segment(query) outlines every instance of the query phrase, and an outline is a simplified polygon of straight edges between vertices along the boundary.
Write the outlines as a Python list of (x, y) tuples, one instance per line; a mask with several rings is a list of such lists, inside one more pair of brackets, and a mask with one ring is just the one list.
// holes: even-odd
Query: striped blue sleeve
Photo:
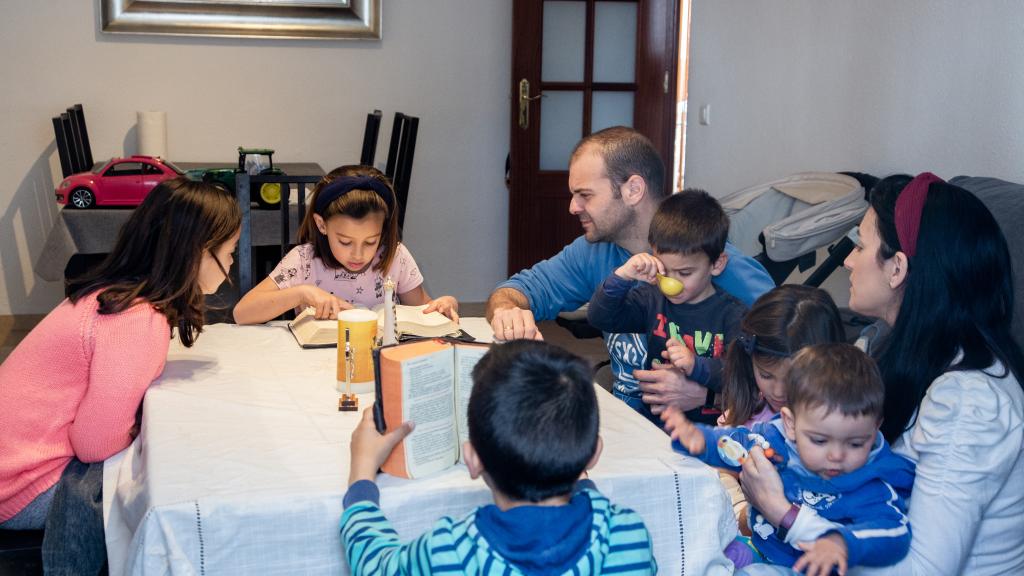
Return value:
[(376, 503), (369, 500), (360, 500), (347, 507), (344, 512), (341, 522), (341, 534), (347, 560), (352, 576), (373, 575), (413, 575), (430, 573), (429, 544), (433, 532), (427, 532), (415, 540), (406, 544), (401, 544), (395, 531)]

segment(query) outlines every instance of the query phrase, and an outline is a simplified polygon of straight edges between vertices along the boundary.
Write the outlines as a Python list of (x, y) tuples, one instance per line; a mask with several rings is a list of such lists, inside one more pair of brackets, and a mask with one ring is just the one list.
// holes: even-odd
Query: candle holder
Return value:
[(338, 411), (348, 412), (349, 411), (358, 411), (358, 397), (351, 392), (351, 383), (354, 372), (354, 361), (355, 353), (350, 341), (350, 332), (349, 328), (345, 328), (344, 334), (345, 376), (345, 392), (341, 394), (338, 403)]

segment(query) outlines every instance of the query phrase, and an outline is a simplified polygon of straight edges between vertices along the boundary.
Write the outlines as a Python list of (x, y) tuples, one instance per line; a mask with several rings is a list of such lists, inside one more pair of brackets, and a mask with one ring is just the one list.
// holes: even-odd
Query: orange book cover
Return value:
[(375, 353), (376, 397), (375, 416), (378, 430), (384, 433), (392, 431), (404, 421), (411, 420), (417, 424), (415, 430), (395, 448), (382, 467), (383, 472), (399, 477), (412, 478), (437, 472), (457, 463), (460, 459), (461, 443), (466, 437), (465, 412), (472, 384), (470, 375), (472, 368), (489, 348), (485, 345), (456, 344), (440, 339), (411, 342), (382, 348)]

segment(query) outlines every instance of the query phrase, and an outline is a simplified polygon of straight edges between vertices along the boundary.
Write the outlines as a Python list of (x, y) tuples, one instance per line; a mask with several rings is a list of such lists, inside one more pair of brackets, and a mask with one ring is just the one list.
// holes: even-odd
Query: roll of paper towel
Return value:
[(166, 113), (161, 111), (138, 111), (137, 116), (137, 126), (138, 154), (166, 158), (167, 154), (166, 121)]

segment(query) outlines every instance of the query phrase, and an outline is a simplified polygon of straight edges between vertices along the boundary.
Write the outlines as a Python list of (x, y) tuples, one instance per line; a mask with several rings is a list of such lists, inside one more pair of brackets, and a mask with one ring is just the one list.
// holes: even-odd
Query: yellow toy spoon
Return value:
[(658, 284), (659, 288), (666, 296), (671, 297), (677, 296), (684, 291), (685, 287), (684, 283), (679, 280), (659, 274), (657, 274)]

